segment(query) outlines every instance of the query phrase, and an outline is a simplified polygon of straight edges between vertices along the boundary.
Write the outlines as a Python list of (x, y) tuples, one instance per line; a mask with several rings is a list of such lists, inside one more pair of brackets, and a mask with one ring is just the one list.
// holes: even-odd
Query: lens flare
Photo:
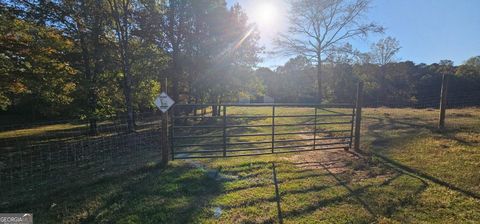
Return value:
[(255, 14), (253, 19), (256, 24), (261, 28), (273, 25), (276, 22), (278, 14), (278, 10), (276, 6), (271, 2), (262, 2), (264, 3), (259, 3), (259, 4), (256, 8)]

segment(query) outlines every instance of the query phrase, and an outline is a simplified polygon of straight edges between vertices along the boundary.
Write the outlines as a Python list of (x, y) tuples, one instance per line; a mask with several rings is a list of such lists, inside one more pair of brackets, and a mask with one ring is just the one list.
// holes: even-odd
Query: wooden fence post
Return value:
[(356, 99), (355, 118), (355, 132), (354, 130), (355, 135), (354, 150), (359, 152), (360, 148), (360, 136), (361, 120), (362, 114), (363, 94), (363, 82), (360, 81), (358, 84), (357, 91)]
[[(163, 113), (162, 112), (161, 121), (161, 147), (162, 161), (162, 165), (168, 165), (169, 159), (169, 153), (168, 134), (168, 111), (167, 111)], [(162, 84), (161, 90), (167, 93), (167, 78), (165, 78), (165, 80)]]
[(168, 165), (169, 160), (169, 156), (168, 137), (168, 112), (164, 112), (166, 113), (162, 113), (161, 120), (161, 142), (162, 160), (162, 164), (164, 165)]
[(227, 112), (225, 104), (223, 107), (223, 139), (223, 157), (226, 157), (227, 155), (227, 133), (226, 129), (227, 123), (227, 118), (226, 114)]
[(444, 129), (445, 125), (445, 120), (447, 101), (448, 82), (448, 76), (445, 74), (443, 74), (442, 79), (441, 91), (440, 106), (439, 123), (438, 128), (440, 129)]

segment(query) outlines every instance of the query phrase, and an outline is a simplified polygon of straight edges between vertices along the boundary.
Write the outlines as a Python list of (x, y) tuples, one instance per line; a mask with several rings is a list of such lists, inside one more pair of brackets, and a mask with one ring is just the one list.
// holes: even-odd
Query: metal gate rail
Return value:
[[(178, 104), (172, 108), (176, 116), (172, 116), (172, 127), (170, 135), (172, 159), (214, 158), (223, 157), (249, 156), (282, 153), (335, 149), (351, 149), (352, 143), (355, 111), (355, 107), (351, 104), (228, 104)], [(227, 109), (235, 107), (264, 107), (271, 108), (271, 115), (239, 114), (227, 115)], [(218, 116), (178, 115), (206, 107), (218, 107), (222, 108)], [(308, 108), (314, 110), (314, 114), (279, 114), (275, 111), (279, 108)], [(290, 123), (278, 122), (280, 118), (295, 118), (312, 119), (305, 122)], [(278, 127), (300, 127), (307, 128), (310, 130), (278, 132)], [(249, 119), (271, 119), (271, 124), (248, 124)], [(270, 128), (269, 133), (251, 133), (241, 129), (262, 128)], [(268, 140), (236, 141), (229, 141), (238, 138), (251, 137), (256, 138), (270, 136)], [(334, 125), (342, 127), (340, 130), (330, 129), (322, 125)], [(296, 136), (286, 139), (276, 139), (277, 136)], [(243, 121), (233, 122), (239, 119), (248, 119)], [(287, 143), (296, 143), (291, 146)], [(318, 113), (321, 109), (322, 113)]]

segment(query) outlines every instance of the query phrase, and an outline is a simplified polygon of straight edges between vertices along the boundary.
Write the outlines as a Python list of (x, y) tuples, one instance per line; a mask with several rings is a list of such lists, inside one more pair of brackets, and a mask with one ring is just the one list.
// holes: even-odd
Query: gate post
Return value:
[[(168, 111), (166, 111), (162, 113), (161, 118), (161, 144), (162, 164), (164, 166), (168, 165), (169, 159), (169, 155), (168, 126)], [(160, 83), (162, 84), (161, 89), (167, 93), (168, 84), (167, 83), (167, 78), (165, 78), (165, 81)]]
[(355, 139), (354, 146), (354, 150), (359, 152), (360, 148), (360, 138), (361, 118), (362, 114), (363, 94), (363, 83), (361, 80), (358, 84), (357, 91), (356, 99), (355, 116), (355, 136), (354, 141)]
[(442, 130), (445, 126), (445, 122), (446, 108), (447, 100), (448, 82), (448, 76), (445, 74), (443, 74), (442, 78), (441, 93), (440, 106), (439, 123), (438, 128)]
[(275, 152), (274, 148), (275, 150), (275, 105), (273, 105), (272, 108), (272, 122), (271, 129), (272, 127), (271, 134), (271, 148), (273, 154)]
[(227, 119), (226, 112), (227, 114), (226, 105), (224, 105), (223, 108), (223, 122), (222, 126), (223, 132), (223, 157), (226, 157), (227, 155), (227, 133), (226, 128), (227, 124)]
[(169, 160), (168, 135), (168, 112), (163, 112), (161, 118), (161, 142), (162, 160), (162, 164), (164, 165), (168, 165)]

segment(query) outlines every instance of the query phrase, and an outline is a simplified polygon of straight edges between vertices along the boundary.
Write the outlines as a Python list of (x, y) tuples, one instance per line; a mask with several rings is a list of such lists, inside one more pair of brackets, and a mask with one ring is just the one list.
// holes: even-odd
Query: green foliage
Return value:
[(64, 107), (73, 101), (72, 94), (76, 87), (74, 80), (74, 76), (78, 71), (70, 65), (66, 59), (67, 55), (73, 48), (73, 42), (69, 39), (63, 36), (58, 30), (41, 26), (25, 21), (16, 18), (7, 11), (2, 9), (0, 16), (0, 48), (2, 53), (0, 53), (0, 98), (2, 98), (0, 105), (0, 109), (4, 110), (13, 107), (28, 109), (42, 115), (60, 114), (65, 109)]
[(91, 121), (94, 127), (96, 120), (125, 113), (129, 104), (126, 96), (131, 95), (133, 108), (136, 112), (151, 111), (155, 108), (153, 102), (160, 91), (160, 82), (169, 77), (169, 94), (181, 101), (193, 100), (206, 102), (235, 101), (239, 94), (263, 95), (263, 87), (253, 73), (253, 68), (259, 60), (258, 54), (261, 49), (258, 45), (259, 33), (247, 22), (248, 18), (238, 3), (229, 9), (223, 0), (181, 1), (134, 1), (127, 5), (117, 1), (101, 2), (90, 0), (80, 2), (63, 0), (54, 2), (32, 1), (22, 1), (2, 2), (2, 35), (2, 53), (0, 57), (1, 85), (0, 97), (1, 101), (0, 108), (10, 114), (15, 111), (39, 113), (51, 117), (59, 115), (70, 116), (75, 115)]
[[(0, 30), (0, 109), (6, 114), (30, 114), (34, 120), (38, 114), (47, 117), (78, 117), (90, 120), (93, 127), (96, 121), (108, 117), (121, 115), (128, 110), (127, 95), (131, 95), (134, 112), (146, 112), (155, 110), (153, 102), (160, 91), (160, 83), (168, 78), (168, 93), (179, 102), (236, 102), (240, 95), (252, 97), (266, 95), (274, 97), (276, 102), (316, 102), (319, 95), (317, 91), (319, 75), (314, 61), (304, 56), (296, 56), (274, 71), (264, 68), (253, 70), (261, 60), (259, 56), (263, 49), (259, 44), (260, 35), (254, 24), (249, 24), (247, 16), (239, 4), (227, 7), (224, 0), (172, 1), (135, 0), (129, 3), (126, 8), (111, 8), (112, 4), (95, 0), (77, 1), (62, 0), (54, 1), (1, 1)], [(423, 103), (438, 95), (442, 74), (455, 75), (450, 81), (449, 94), (461, 96), (480, 88), (480, 56), (473, 57), (457, 68), (448, 60), (429, 65), (407, 62), (394, 62), (394, 55), (400, 48), (395, 38), (388, 37), (376, 44), (371, 53), (359, 54), (347, 42), (331, 43), (336, 47), (320, 50), (324, 57), (321, 64), (321, 94), (324, 102), (352, 102), (357, 81), (365, 81), (365, 102), (377, 105)], [(367, 27), (371, 32), (380, 27), (374, 26)], [(125, 15), (126, 21), (117, 21)], [(116, 0), (109, 3), (123, 3)]]
[[(479, 57), (473, 57), (463, 64), (457, 67), (447, 60), (429, 65), (421, 64), (415, 64), (411, 61), (387, 63), (383, 65), (367, 63), (354, 63), (348, 60), (333, 61), (323, 64), (322, 68), (324, 77), (322, 90), (326, 102), (354, 102), (357, 81), (361, 81), (365, 83), (364, 93), (365, 103), (369, 105), (386, 106), (418, 105), (422, 106), (437, 106), (442, 76), (445, 73), (449, 78), (449, 97), (450, 105), (454, 106), (456, 102), (460, 102), (459, 106), (478, 105), (480, 101), (472, 99), (472, 95), (478, 93), (480, 86), (480, 74)], [(289, 60), (284, 66), (278, 67), (275, 71), (265, 68), (258, 69), (256, 73), (264, 83), (267, 95), (274, 96), (276, 102), (314, 102), (316, 88), (315, 67), (306, 58), (298, 57)], [(465, 102), (463, 99), (468, 96), (469, 101)]]
[(480, 80), (480, 56), (469, 58), (463, 65), (459, 66), (456, 72), (456, 75), (462, 77), (471, 81), (479, 82)]

